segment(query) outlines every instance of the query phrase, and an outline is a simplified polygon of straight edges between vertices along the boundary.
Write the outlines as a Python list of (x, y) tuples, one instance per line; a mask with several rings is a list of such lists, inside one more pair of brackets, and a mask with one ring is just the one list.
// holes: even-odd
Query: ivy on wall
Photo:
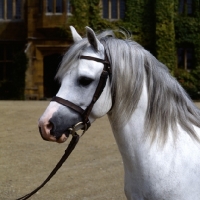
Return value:
[(85, 26), (89, 26), (96, 31), (99, 31), (107, 29), (112, 29), (116, 30), (120, 27), (127, 30), (132, 34), (134, 39), (142, 45), (151, 49), (153, 44), (154, 40), (152, 42), (152, 37), (154, 37), (154, 32), (155, 27), (153, 17), (154, 19), (154, 10), (153, 12), (154, 5), (151, 1), (141, 0), (126, 0), (126, 14), (123, 20), (117, 20), (110, 21), (106, 19), (103, 19), (101, 14), (102, 10), (101, 4), (101, 0), (71, 0), (71, 3), (73, 11), (73, 16), (69, 18), (68, 24), (72, 25), (78, 30), (80, 34), (85, 34)]
[(73, 12), (73, 16), (71, 17), (70, 18), (68, 23), (74, 26), (80, 34), (84, 35), (85, 33), (85, 27), (88, 26), (95, 30), (96, 31), (104, 30), (109, 28), (113, 28), (116, 26), (115, 25), (107, 20), (106, 20), (101, 17), (101, 7), (100, 0), (71, 0), (71, 4)]
[(172, 73), (175, 66), (175, 40), (174, 19), (174, 0), (168, 0), (166, 1), (156, 1), (155, 8), (156, 19), (155, 24), (156, 22), (156, 33), (155, 31), (156, 39), (156, 57), (163, 63), (168, 66)]
[(73, 17), (70, 18), (70, 23), (76, 28), (78, 32), (83, 33), (84, 28), (88, 25), (89, 13), (89, 9), (88, 0), (72, 0), (71, 3), (71, 5), (73, 9)]
[(179, 81), (193, 99), (200, 99), (200, 1), (198, 0), (193, 1), (193, 11), (192, 15), (188, 15), (187, 11), (187, 7), (186, 6), (183, 13), (179, 13), (179, 1), (175, 0), (175, 16), (174, 20), (175, 34), (175, 44), (177, 48), (180, 47), (191, 47), (194, 49), (193, 68), (191, 71), (188, 71), (176, 68), (176, 72), (175, 75)]
[(139, 0), (126, 0), (126, 13), (125, 18), (121, 24), (124, 27), (132, 33), (133, 37), (133, 39), (149, 50), (151, 53), (155, 54), (155, 13), (154, 11), (155, 3), (149, 0), (147, 1), (143, 0), (137, 1)]
[[(79, 32), (84, 34), (84, 27), (87, 25), (97, 31), (104, 29), (111, 28), (115, 29), (119, 27), (122, 27), (127, 30), (133, 35), (133, 39), (138, 42), (146, 48), (157, 57), (160, 61), (164, 63), (172, 70), (175, 65), (175, 43), (173, 18), (174, 8), (174, 0), (158, 1), (153, 3), (149, 0), (126, 0), (126, 11), (124, 20), (114, 21), (109, 21), (101, 18), (101, 9), (99, 9), (101, 4), (100, 0), (82, 0), (84, 1), (76, 0), (72, 0), (73, 15), (69, 21), (69, 23), (75, 26)], [(163, 9), (166, 12), (162, 12)]]
[[(200, 5), (199, 0), (194, 1), (194, 6), (195, 10), (193, 16), (188, 16), (186, 12), (182, 14), (178, 13), (179, 5), (179, 0), (161, 0), (157, 1), (145, 0), (126, 0), (126, 5), (125, 18), (122, 20), (114, 21), (110, 21), (102, 18), (101, 13), (102, 10), (101, 5), (101, 0), (71, 0), (73, 11), (73, 16), (69, 19), (68, 24), (73, 25), (83, 36), (85, 33), (85, 26), (89, 26), (96, 31), (107, 29), (115, 29), (122, 27), (131, 33), (134, 39), (148, 50), (170, 69), (171, 73), (177, 77), (177, 78), (190, 95), (195, 98), (200, 98), (200, 48)], [(177, 69), (177, 47), (183, 44), (192, 44), (194, 47), (194, 65), (194, 69), (190, 72)]]

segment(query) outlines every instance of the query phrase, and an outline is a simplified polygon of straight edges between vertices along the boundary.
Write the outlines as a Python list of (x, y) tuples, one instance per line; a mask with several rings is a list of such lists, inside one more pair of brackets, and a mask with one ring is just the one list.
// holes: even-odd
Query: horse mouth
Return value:
[(68, 138), (70, 134), (70, 130), (68, 130), (63, 133), (67, 138)]
[(52, 136), (56, 138), (56, 140), (59, 140), (63, 135), (63, 134), (67, 137), (69, 137), (70, 131), (71, 130), (67, 130), (62, 132), (56, 132), (51, 130), (50, 133)]
[[(57, 132), (55, 133), (54, 131), (50, 131), (50, 135), (54, 137), (56, 142), (61, 143), (66, 141), (70, 134), (70, 130), (67, 130), (61, 133), (60, 131), (59, 133)], [(43, 136), (42, 131), (42, 129), (39, 125), (38, 129), (39, 127), (39, 132), (43, 140), (48, 141), (53, 141), (49, 139), (49, 140)]]

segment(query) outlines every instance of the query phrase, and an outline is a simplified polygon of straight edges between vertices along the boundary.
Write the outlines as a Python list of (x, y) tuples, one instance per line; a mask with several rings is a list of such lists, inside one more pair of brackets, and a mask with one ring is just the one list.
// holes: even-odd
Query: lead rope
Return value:
[(103, 63), (104, 64), (104, 68), (102, 73), (100, 77), (99, 83), (96, 90), (94, 95), (92, 101), (86, 110), (82, 110), (82, 108), (78, 106), (73, 103), (59, 97), (53, 97), (52, 101), (55, 101), (76, 111), (82, 115), (84, 116), (84, 123), (85, 127), (81, 136), (80, 136), (75, 132), (76, 128), (81, 124), (79, 123), (78, 123), (73, 127), (70, 130), (72, 135), (72, 139), (69, 144), (64, 154), (56, 166), (42, 184), (30, 193), (20, 198), (16, 199), (17, 200), (25, 200), (29, 198), (38, 191), (55, 175), (58, 170), (66, 160), (73, 150), (78, 142), (80, 137), (82, 136), (89, 127), (90, 123), (88, 118), (93, 106), (100, 96), (103, 91), (104, 87), (105, 87), (108, 76), (109, 75), (110, 77), (112, 73), (111, 71), (110, 64), (107, 58), (107, 56), (105, 53), (105, 60), (89, 56), (80, 56), (80, 59), (94, 60), (94, 61)]
[(31, 192), (25, 195), (24, 196), (17, 199), (15, 200), (24, 200), (28, 199), (43, 187), (44, 187), (49, 180), (54, 176), (59, 169), (69, 156), (74, 149), (77, 144), (79, 140), (80, 136), (75, 132), (73, 135), (73, 136), (66, 150), (65, 151), (64, 155), (62, 157), (55, 167), (46, 179), (41, 185)]

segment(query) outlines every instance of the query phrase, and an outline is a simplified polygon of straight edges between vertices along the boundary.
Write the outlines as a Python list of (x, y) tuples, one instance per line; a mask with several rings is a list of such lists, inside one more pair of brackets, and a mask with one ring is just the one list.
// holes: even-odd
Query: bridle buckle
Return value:
[(67, 130), (69, 130), (71, 135), (73, 136), (76, 135), (76, 132), (81, 129), (82, 131), (83, 129), (82, 135), (81, 133), (80, 137), (85, 133), (88, 128), (86, 123), (80, 122), (79, 122), (73, 126), (72, 127)]

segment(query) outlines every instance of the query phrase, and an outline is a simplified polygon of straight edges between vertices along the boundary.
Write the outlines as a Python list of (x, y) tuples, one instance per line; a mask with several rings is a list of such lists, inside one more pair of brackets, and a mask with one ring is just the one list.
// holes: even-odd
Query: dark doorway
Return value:
[(62, 58), (62, 55), (58, 54), (51, 54), (53, 55), (45, 56), (44, 58), (44, 62), (43, 60), (44, 68), (43, 66), (44, 72), (44, 97), (46, 98), (50, 98), (56, 95), (60, 86), (60, 85), (56, 79), (55, 81), (55, 76), (57, 72), (58, 68)]

